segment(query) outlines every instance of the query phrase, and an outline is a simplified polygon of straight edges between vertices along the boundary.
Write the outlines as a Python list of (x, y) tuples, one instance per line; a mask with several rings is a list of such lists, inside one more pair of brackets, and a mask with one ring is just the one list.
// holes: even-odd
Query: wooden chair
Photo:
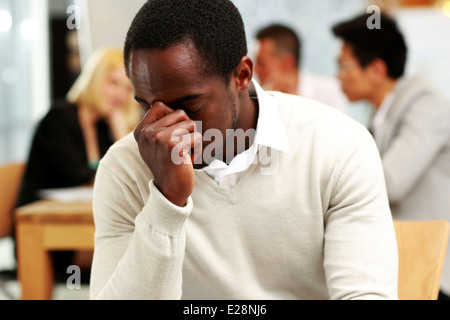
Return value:
[(25, 168), (25, 163), (13, 163), (0, 167), (0, 238), (6, 237), (11, 235), (13, 230), (13, 226), (12, 211), (15, 206), (22, 178), (23, 173)]
[(449, 234), (450, 224), (446, 221), (402, 221), (396, 220), (394, 223), (397, 239), (399, 259), (399, 265), (398, 294), (400, 300), (436, 300), (439, 294), (440, 282)]
[[(21, 182), (25, 167), (25, 163), (14, 163), (6, 165), (0, 167), (0, 239), (11, 236), (13, 231), (13, 220), (12, 213), (15, 206)], [(11, 293), (6, 289), (6, 285), (2, 278), (0, 278), (0, 289), (5, 295), (11, 299), (15, 299)]]

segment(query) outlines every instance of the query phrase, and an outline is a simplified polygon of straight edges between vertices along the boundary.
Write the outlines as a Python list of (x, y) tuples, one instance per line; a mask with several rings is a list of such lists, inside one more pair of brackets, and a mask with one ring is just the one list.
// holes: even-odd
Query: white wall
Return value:
[(423, 77), (435, 85), (450, 101), (450, 17), (445, 16), (443, 12), (434, 8), (423, 9), (407, 9), (401, 10), (396, 13), (397, 19), (406, 39), (409, 51), (408, 55), (407, 74), (413, 76), (419, 76)]
[(79, 0), (74, 3), (82, 7), (81, 26), (79, 33), (81, 44), (81, 54), (83, 63), (92, 51), (103, 46), (114, 46), (122, 48), (129, 27), (134, 17), (138, 11), (145, 2), (145, 0)]

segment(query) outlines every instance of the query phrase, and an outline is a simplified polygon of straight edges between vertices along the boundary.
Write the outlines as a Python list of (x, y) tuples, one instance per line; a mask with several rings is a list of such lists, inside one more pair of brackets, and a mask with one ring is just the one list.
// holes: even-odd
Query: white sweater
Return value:
[(308, 99), (277, 93), (263, 93), (258, 99), (267, 99), (269, 95), (275, 96), (274, 105), (286, 127), (290, 153), (279, 152), (278, 172), (274, 175), (261, 174), (264, 165), (258, 162), (252, 166), (231, 191), (220, 187), (204, 172), (197, 172), (194, 191), (184, 208), (178, 207), (166, 200), (153, 184), (151, 172), (140, 157), (136, 142), (131, 135), (115, 144), (102, 161), (97, 174), (94, 193), (94, 215), (96, 227), (95, 248), (91, 280), (91, 299), (377, 299), (397, 299), (397, 250), (394, 230), (388, 203), (380, 158), (373, 140), (366, 129), (340, 112)]

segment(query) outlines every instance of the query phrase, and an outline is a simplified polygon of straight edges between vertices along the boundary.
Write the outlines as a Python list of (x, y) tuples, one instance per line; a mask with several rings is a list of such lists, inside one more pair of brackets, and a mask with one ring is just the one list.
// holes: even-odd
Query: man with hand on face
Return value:
[[(397, 252), (393, 225), (388, 206), (382, 170), (376, 147), (366, 129), (340, 112), (312, 100), (276, 92), (266, 93), (253, 79), (253, 62), (248, 56), (243, 20), (230, 0), (150, 0), (139, 11), (130, 28), (125, 44), (125, 64), (138, 101), (146, 113), (134, 133), (115, 144), (101, 162), (94, 189), (95, 247), (90, 290), (92, 299), (397, 299)], [(243, 134), (246, 141), (236, 144)]]

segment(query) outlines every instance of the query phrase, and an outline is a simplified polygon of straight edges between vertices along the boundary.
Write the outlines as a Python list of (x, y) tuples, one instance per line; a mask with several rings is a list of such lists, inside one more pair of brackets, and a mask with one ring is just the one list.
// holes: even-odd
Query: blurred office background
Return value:
[[(145, 0), (0, 0), (0, 164), (26, 161), (35, 126), (52, 105), (52, 101), (63, 98), (91, 52), (102, 45), (122, 47), (127, 29), (133, 17)], [(301, 35), (303, 42), (303, 69), (309, 72), (331, 77), (336, 75), (336, 61), (339, 44), (329, 31), (335, 23), (367, 11), (369, 5), (375, 4), (388, 9), (396, 16), (405, 35), (409, 46), (408, 74), (425, 76), (450, 98), (450, 0), (246, 0), (233, 0), (242, 13), (246, 28), (251, 57), (255, 46), (254, 37), (258, 29), (274, 22), (286, 24), (292, 27)], [(13, 243), (0, 240), (0, 268), (14, 268)], [(361, 103), (349, 106), (349, 115), (366, 125), (372, 113), (370, 106)], [(87, 290), (75, 293), (79, 296), (62, 295), (61, 298), (88, 298)], [(75, 24), (74, 17), (78, 18)]]
[[(0, 163), (26, 160), (35, 125), (51, 106), (53, 100), (62, 99), (88, 56), (95, 48), (105, 45), (113, 45), (121, 47), (129, 24), (144, 0), (0, 0)], [(255, 45), (254, 36), (259, 28), (273, 22), (280, 22), (291, 26), (301, 35), (304, 47), (302, 69), (311, 72), (331, 77), (335, 76), (338, 44), (330, 32), (331, 26), (342, 20), (367, 11), (369, 5), (376, 4), (383, 7), (387, 6), (397, 16), (409, 44), (408, 74), (419, 74), (429, 79), (450, 98), (450, 1), (440, 0), (395, 0), (391, 1), (357, 0), (233, 0), (242, 13), (246, 26), (250, 56)], [(362, 123), (366, 123), (372, 109), (363, 103), (349, 107), (349, 114)], [(79, 30), (68, 28), (68, 22), (76, 13)]]

